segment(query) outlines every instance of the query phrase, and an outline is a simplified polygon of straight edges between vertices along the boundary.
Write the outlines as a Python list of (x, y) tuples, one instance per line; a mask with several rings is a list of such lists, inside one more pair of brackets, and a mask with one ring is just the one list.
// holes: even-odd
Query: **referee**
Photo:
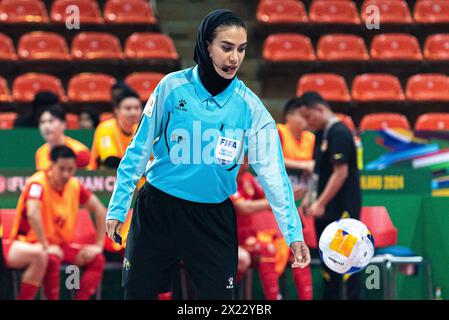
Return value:
[[(230, 197), (236, 190), (236, 176), (244, 155), (248, 152), (249, 162), (257, 174), (275, 215), (280, 228), (295, 257), (292, 267), (306, 267), (310, 262), (309, 250), (303, 241), (302, 227), (294, 200), (292, 189), (286, 174), (275, 122), (256, 95), (235, 76), (244, 59), (247, 42), (247, 28), (242, 19), (229, 10), (215, 10), (205, 17), (198, 29), (194, 53), (195, 67), (168, 74), (161, 81), (147, 102), (138, 128), (118, 168), (116, 184), (109, 205), (106, 221), (108, 234), (112, 239), (120, 229), (128, 211), (137, 181), (144, 173), (148, 182), (138, 191), (124, 257), (122, 284), (125, 289), (125, 299), (155, 299), (158, 293), (170, 291), (175, 272), (181, 259), (192, 280), (196, 299), (231, 299), (237, 269), (238, 251), (236, 217)], [(146, 166), (153, 150), (154, 160)]]
[[(314, 172), (318, 179), (315, 190), (309, 191), (301, 205), (305, 213), (314, 216), (317, 235), (320, 235), (328, 224), (341, 218), (349, 218), (360, 219), (361, 197), (359, 174), (357, 166), (357, 155), (353, 135), (345, 125), (336, 118), (326, 101), (317, 92), (306, 92), (298, 100), (299, 110), (311, 129), (316, 130), (315, 155), (315, 165)], [(324, 300), (336, 300), (340, 298), (340, 292), (342, 285), (342, 276), (334, 272), (322, 264), (324, 271), (325, 285)], [(347, 281), (347, 298), (353, 300), (359, 299), (359, 274), (352, 274)], [(316, 191), (315, 197), (309, 193)]]

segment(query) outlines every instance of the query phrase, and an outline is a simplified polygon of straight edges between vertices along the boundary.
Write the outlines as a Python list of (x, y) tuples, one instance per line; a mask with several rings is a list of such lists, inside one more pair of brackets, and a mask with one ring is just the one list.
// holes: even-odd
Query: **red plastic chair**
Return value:
[(72, 42), (72, 50), (71, 52), (73, 59), (80, 60), (109, 59), (121, 59), (123, 55), (120, 44), (119, 39), (115, 36), (111, 34), (100, 32), (82, 32), (75, 36)]
[(309, 13), (310, 22), (314, 23), (325, 24), (360, 24), (360, 20), (357, 9), (355, 3), (347, 1), (331, 0), (326, 1), (320, 0), (316, 0), (312, 2)]
[(345, 34), (331, 34), (329, 35), (325, 35), (320, 38), (317, 45), (317, 56), (319, 60), (326, 61), (364, 61), (369, 60), (369, 55), (363, 38), (355, 35)]
[(11, 97), (7, 82), (6, 81), (3, 77), (0, 77), (0, 102), (9, 102), (12, 100)]
[(105, 5), (103, 15), (106, 23), (115, 24), (156, 24), (157, 20), (154, 16), (151, 8), (148, 1), (136, 0), (108, 0)]
[(435, 131), (442, 130), (446, 131), (449, 130), (449, 113), (427, 113), (419, 116), (416, 122), (415, 126), (415, 130), (424, 130)]
[(422, 60), (422, 55), (420, 47), (417, 38), (411, 35), (407, 34), (382, 34), (374, 37), (371, 44), (371, 52), (370, 52), (372, 60)]
[(292, 34), (284, 33), (282, 34), (272, 34), (265, 40), (263, 50), (263, 59), (273, 62), (290, 61), (315, 61), (315, 56), (312, 44), (309, 37), (298, 34)]
[(443, 74), (419, 74), (413, 76), (409, 78), (407, 82), (406, 89), (407, 99), (414, 101), (449, 101), (449, 77)]
[(425, 59), (430, 60), (438, 60), (449, 61), (449, 33), (445, 34), (436, 34), (428, 36), (425, 42), (424, 47), (424, 55)]
[(75, 228), (75, 237), (74, 242), (78, 244), (91, 244), (95, 243), (96, 237), (96, 230), (93, 222), (91, 218), (88, 210), (84, 209), (80, 209), (77, 216)]
[(58, 95), (60, 100), (64, 102), (67, 100), (60, 79), (48, 74), (38, 73), (27, 73), (19, 76), (14, 80), (12, 88), (12, 92), (13, 100), (17, 102), (31, 102), (34, 98), (35, 94), (40, 91), (51, 91)]
[(58, 23), (65, 24), (67, 18), (72, 14), (71, 12), (67, 13), (66, 11), (69, 6), (77, 6), (79, 9), (79, 14), (80, 24), (101, 24), (104, 22), (102, 17), (100, 11), (97, 1), (91, 0), (55, 0), (52, 5), (51, 10), (50, 18), (52, 23)]
[(134, 33), (127, 38), (125, 46), (125, 57), (129, 59), (165, 59), (174, 60), (179, 59), (179, 55), (176, 50), (173, 40), (167, 35), (160, 33), (144, 32), (146, 33)]
[(264, 0), (259, 2), (257, 9), (256, 18), (259, 23), (268, 24), (286, 24), (303, 23), (307, 23), (308, 19), (306, 11), (304, 6), (302, 2), (293, 0), (280, 0), (276, 1), (270, 0)]
[(438, 23), (449, 23), (449, 2), (445, 0), (421, 0), (416, 3), (414, 11), (414, 18), (417, 23), (427, 24)]
[(405, 97), (398, 78), (394, 76), (386, 74), (362, 74), (355, 78), (352, 85), (352, 96), (354, 100), (362, 102), (381, 101), (404, 101)]
[(82, 73), (73, 77), (69, 80), (68, 89), (68, 96), (70, 101), (75, 102), (111, 102), (111, 87), (116, 81), (113, 77), (105, 74), (97, 73)]
[(363, 207), (361, 213), (361, 220), (368, 228), (373, 236), (374, 240), (375, 248), (379, 248), (391, 246), (396, 245), (398, 240), (397, 235), (398, 231), (393, 224), (386, 207), (376, 206), (374, 207)]
[(69, 54), (68, 48), (64, 38), (56, 33), (50, 32), (35, 31), (24, 35), (20, 38), (18, 46), (18, 54), (20, 59), (29, 60), (52, 60), (69, 61), (71, 58)]
[(8, 60), (13, 61), (17, 60), (17, 56), (15, 52), (14, 45), (11, 38), (8, 36), (2, 33), (0, 33), (0, 60)]
[(0, 129), (12, 129), (14, 126), (14, 121), (17, 119), (18, 115), (16, 112), (0, 112)]
[(366, 8), (372, 5), (376, 6), (379, 10), (380, 16), (380, 23), (381, 25), (385, 23), (390, 24), (408, 24), (413, 23), (413, 19), (406, 1), (402, 0), (365, 0), (361, 8), (361, 14), (362, 22), (366, 22), (367, 19), (370, 19), (370, 11)]
[(297, 89), (297, 95), (299, 96), (308, 91), (316, 91), (322, 95), (324, 99), (331, 101), (336, 101), (347, 102), (351, 100), (348, 88), (345, 81), (343, 77), (336, 74), (328, 73), (319, 73), (315, 74), (307, 74), (301, 77), (298, 82)]
[(161, 73), (151, 72), (137, 72), (129, 75), (125, 78), (125, 83), (127, 84), (138, 93), (142, 101), (147, 101), (154, 90), (160, 81), (165, 75)]
[(74, 130), (79, 129), (79, 116), (76, 114), (71, 113), (67, 113), (65, 118), (66, 120), (66, 128), (69, 130)]
[(335, 114), (340, 121), (347, 126), (347, 127), (352, 133), (356, 133), (356, 131), (357, 131), (354, 123), (352, 119), (349, 115), (347, 115), (340, 113), (335, 113)]
[(404, 115), (397, 113), (375, 113), (369, 114), (364, 116), (361, 121), (360, 126), (360, 131), (375, 130), (379, 130), (388, 128), (403, 129), (410, 130), (410, 126), (408, 120)]
[(13, 225), (16, 212), (16, 209), (0, 209), (0, 224), (2, 225), (3, 229), (3, 239), (7, 239), (11, 236), (10, 235)]
[(45, 5), (42, 1), (38, 0), (2, 0), (0, 3), (0, 22), (7, 23), (48, 23), (48, 17)]

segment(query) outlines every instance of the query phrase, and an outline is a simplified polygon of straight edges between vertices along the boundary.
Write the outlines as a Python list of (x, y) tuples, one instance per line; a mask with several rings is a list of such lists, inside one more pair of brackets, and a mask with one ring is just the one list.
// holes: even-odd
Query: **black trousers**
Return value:
[(181, 259), (193, 284), (196, 299), (232, 299), (238, 260), (238, 249), (236, 215), (231, 199), (218, 204), (209, 204), (192, 202), (177, 198), (159, 190), (147, 182), (139, 191), (136, 200), (125, 252), (125, 259), (123, 265), (122, 284), (125, 289), (125, 299), (156, 299), (159, 293), (171, 291), (175, 275)]
[[(339, 300), (339, 299), (358, 300), (360, 299), (360, 275), (357, 273), (350, 275), (348, 279), (344, 280), (344, 276), (331, 270), (321, 261), (323, 272), (324, 282), (325, 280), (324, 289), (324, 294), (323, 299), (326, 300)], [(318, 239), (328, 224), (334, 221), (322, 220), (316, 219), (315, 224), (316, 232)]]

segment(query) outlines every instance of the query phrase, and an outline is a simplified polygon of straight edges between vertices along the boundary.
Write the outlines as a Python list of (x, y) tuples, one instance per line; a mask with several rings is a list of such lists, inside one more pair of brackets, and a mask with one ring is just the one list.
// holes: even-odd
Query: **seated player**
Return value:
[[(62, 262), (83, 267), (84, 271), (80, 280), (80, 289), (77, 293), (76, 300), (88, 300), (93, 294), (101, 281), (105, 260), (102, 254), (105, 236), (105, 219), (106, 209), (94, 194), (85, 188), (74, 176), (76, 169), (76, 157), (72, 149), (65, 146), (56, 146), (51, 151), (51, 164), (48, 170), (38, 172), (29, 178), (18, 202), (16, 215), (11, 233), (11, 238), (17, 240), (42, 246), (48, 253), (48, 263), (47, 270), (44, 280), (44, 288), (45, 296), (50, 300), (55, 300), (59, 298), (60, 279), (60, 266)], [(94, 214), (97, 232), (95, 244), (81, 245), (75, 243), (75, 225), (80, 204)]]
[(65, 111), (59, 104), (54, 105), (43, 108), (39, 116), (39, 128), (42, 136), (46, 143), (39, 147), (35, 154), (36, 166), (36, 170), (44, 170), (48, 169), (51, 163), (50, 156), (50, 150), (55, 146), (64, 145), (70, 148), (75, 152), (76, 158), (76, 164), (78, 168), (85, 168), (89, 164), (90, 154), (89, 148), (80, 142), (72, 138), (65, 135), (64, 132), (66, 128)]
[[(237, 191), (231, 198), (233, 201), (237, 216), (239, 252), (239, 261), (237, 281), (240, 281), (243, 274), (250, 265), (258, 269), (265, 298), (268, 300), (276, 300), (280, 299), (280, 293), (278, 280), (286, 265), (289, 253), (289, 249), (278, 228), (277, 223), (261, 187), (254, 176), (248, 172), (248, 165), (246, 161), (241, 166), (237, 178), (237, 182), (238, 186)], [(295, 199), (299, 198), (303, 194), (305, 190), (299, 189), (294, 189)]]
[[(277, 124), (283, 152), (286, 170), (293, 187), (302, 186), (304, 187), (308, 185), (308, 179), (312, 172), (314, 166), (313, 155), (315, 140), (315, 135), (311, 132), (306, 130), (307, 124), (299, 112), (300, 105), (296, 97), (287, 102), (284, 110), (285, 124)], [(313, 295), (311, 270), (310, 265), (304, 269), (296, 268), (292, 269), (292, 273), (299, 299), (304, 300), (311, 300)], [(304, 235), (306, 244), (310, 246), (305, 232)], [(306, 224), (303, 216), (301, 217), (304, 227)]]
[(96, 129), (93, 142), (89, 168), (93, 170), (101, 167), (112, 168), (116, 169), (125, 153), (127, 147), (131, 140), (133, 135), (137, 128), (142, 112), (142, 104), (137, 93), (131, 90), (122, 90), (120, 94), (116, 97), (116, 103), (113, 104), (114, 110), (114, 118), (101, 122)]

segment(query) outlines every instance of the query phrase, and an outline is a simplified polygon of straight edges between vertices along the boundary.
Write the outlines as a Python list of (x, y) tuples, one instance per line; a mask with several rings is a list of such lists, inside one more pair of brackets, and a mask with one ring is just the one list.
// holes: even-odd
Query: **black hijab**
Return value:
[(203, 85), (212, 96), (215, 96), (223, 91), (234, 79), (227, 79), (220, 76), (215, 70), (208, 49), (208, 45), (207, 41), (212, 41), (212, 36), (214, 31), (217, 27), (230, 20), (238, 22), (238, 25), (245, 25), (241, 18), (231, 11), (223, 9), (219, 9), (211, 12), (205, 17), (198, 28), (194, 52), (194, 60), (198, 65), (199, 76)]

